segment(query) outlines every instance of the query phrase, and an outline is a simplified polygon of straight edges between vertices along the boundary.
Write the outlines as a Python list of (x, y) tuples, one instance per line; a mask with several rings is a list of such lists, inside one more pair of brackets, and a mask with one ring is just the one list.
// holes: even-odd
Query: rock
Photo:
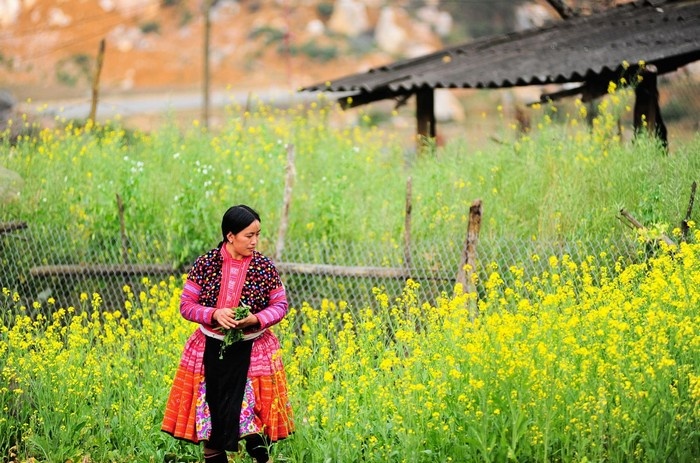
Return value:
[(119, 51), (123, 53), (129, 52), (137, 48), (144, 35), (138, 27), (128, 27), (123, 25), (119, 25), (109, 32), (108, 37), (110, 43)]
[(681, 69), (684, 73), (694, 79), (694, 80), (700, 78), (700, 61), (695, 61), (697, 62), (690, 63), (682, 68)]
[(20, 175), (16, 172), (0, 166), (0, 204), (7, 204), (18, 199), (24, 182)]
[(325, 31), (325, 27), (322, 21), (318, 20), (319, 19), (314, 19), (309, 22), (306, 27), (306, 32), (309, 36), (313, 37), (317, 37), (322, 35)]
[(553, 19), (547, 9), (542, 5), (531, 3), (520, 5), (515, 9), (515, 27), (516, 31), (520, 31), (530, 29), (543, 27), (547, 22)]
[[(13, 118), (13, 109), (15, 105), (15, 100), (11, 94), (5, 91), (0, 91), (0, 141), (7, 135), (8, 124), (9, 120)], [(16, 126), (10, 126), (10, 132), (9, 136), (11, 140), (15, 136)]]
[(21, 11), (21, 7), (20, 0), (3, 0), (0, 4), (0, 26), (5, 27), (9, 26), (15, 23)]
[(438, 51), (433, 47), (424, 43), (414, 43), (407, 46), (404, 52), (404, 56), (407, 58), (416, 58)]
[(98, 4), (103, 11), (108, 12), (112, 12), (116, 8), (115, 1), (113, 0), (99, 0)]
[(448, 36), (452, 29), (453, 23), (453, 19), (450, 13), (441, 11), (440, 12), (436, 6), (433, 5), (429, 6), (425, 6), (419, 9), (416, 14), (417, 18), (430, 26), (433, 31), (442, 37)]
[(65, 13), (59, 8), (54, 7), (49, 10), (48, 15), (48, 24), (51, 26), (66, 27), (72, 24), (72, 18)]
[(355, 37), (367, 31), (370, 26), (367, 11), (365, 4), (357, 0), (336, 0), (331, 17), (328, 22), (327, 28), (333, 32), (351, 37)]
[(395, 10), (391, 7), (384, 7), (380, 13), (375, 32), (375, 39), (379, 48), (387, 53), (398, 54), (402, 52), (406, 44), (407, 34), (405, 30), (397, 24)]
[(15, 107), (16, 101), (14, 97), (10, 93), (6, 91), (0, 90), (0, 119), (3, 114), (10, 111)]
[(458, 98), (454, 95), (452, 91), (448, 89), (436, 89), (434, 95), (434, 104), (435, 118), (437, 122), (442, 122), (455, 121), (460, 122), (465, 120), (465, 115), (464, 110)]
[(160, 9), (160, 0), (114, 0), (115, 8), (125, 16), (131, 16), (138, 15), (140, 19), (144, 19), (144, 15), (151, 18), (158, 16)]

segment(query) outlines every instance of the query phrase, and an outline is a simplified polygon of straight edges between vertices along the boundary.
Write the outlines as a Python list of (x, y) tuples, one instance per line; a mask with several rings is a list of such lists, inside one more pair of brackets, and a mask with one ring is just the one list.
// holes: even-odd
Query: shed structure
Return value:
[(583, 101), (589, 101), (605, 94), (610, 81), (618, 82), (623, 77), (629, 81), (641, 73), (643, 84), (636, 87), (635, 130), (645, 124), (665, 141), (665, 129), (658, 106), (658, 93), (656, 89), (656, 76), (672, 72), (700, 58), (700, 0), (638, 0), (592, 15), (571, 17), (544, 27), (484, 38), (415, 58), (402, 60), (348, 76), (302, 88), (300, 92), (319, 92), (344, 93), (338, 100), (343, 108), (354, 107), (385, 99), (396, 99), (400, 104), (415, 94), (417, 135), (427, 137), (435, 137), (434, 89), (455, 88), (494, 89), (535, 85), (577, 83), (574, 88), (541, 97), (542, 101), (580, 94)]

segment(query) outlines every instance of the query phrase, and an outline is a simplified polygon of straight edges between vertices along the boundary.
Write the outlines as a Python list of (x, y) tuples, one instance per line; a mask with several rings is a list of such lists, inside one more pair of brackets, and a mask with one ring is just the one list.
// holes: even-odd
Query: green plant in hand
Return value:
[[(223, 359), (223, 354), (227, 346), (239, 341), (243, 338), (243, 334), (242, 330), (238, 329), (223, 329), (224, 334), (224, 338), (221, 346), (219, 359)], [(250, 308), (247, 304), (243, 303), (238, 307), (232, 309), (234, 312), (234, 316), (236, 320), (240, 320), (246, 317), (250, 314)]]

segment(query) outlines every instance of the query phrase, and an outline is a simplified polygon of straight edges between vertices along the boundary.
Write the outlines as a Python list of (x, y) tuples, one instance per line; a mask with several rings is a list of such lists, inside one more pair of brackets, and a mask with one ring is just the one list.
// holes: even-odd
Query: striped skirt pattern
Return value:
[[(251, 363), (242, 403), (240, 422), (240, 436), (262, 432), (273, 442), (289, 436), (294, 430), (293, 414), (288, 394), (286, 377), (280, 357), (279, 341), (269, 330), (253, 343)], [(186, 343), (182, 357), (176, 373), (167, 403), (161, 429), (176, 438), (195, 443), (208, 440), (211, 433), (211, 422), (206, 399), (206, 389), (203, 360), (206, 337), (198, 328)]]

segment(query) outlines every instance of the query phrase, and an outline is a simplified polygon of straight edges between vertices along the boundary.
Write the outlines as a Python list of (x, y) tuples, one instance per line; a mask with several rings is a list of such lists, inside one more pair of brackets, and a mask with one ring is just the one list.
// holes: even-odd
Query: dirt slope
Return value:
[[(120, 8), (114, 7), (114, 0), (26, 0), (14, 23), (0, 27), (0, 88), (10, 89), (20, 100), (27, 98), (62, 98), (88, 95), (100, 40), (106, 40), (106, 51), (101, 76), (101, 92), (110, 93), (149, 91), (160, 89), (193, 89), (201, 87), (204, 73), (204, 16), (200, 10), (201, 0), (122, 0)], [(374, 51), (358, 54), (347, 40), (336, 37), (314, 38), (306, 30), (313, 19), (324, 20), (321, 9), (314, 2), (264, 1), (221, 2), (211, 10), (210, 76), (213, 88), (258, 88), (272, 86), (292, 89), (361, 70), (390, 61), (393, 57)]]

